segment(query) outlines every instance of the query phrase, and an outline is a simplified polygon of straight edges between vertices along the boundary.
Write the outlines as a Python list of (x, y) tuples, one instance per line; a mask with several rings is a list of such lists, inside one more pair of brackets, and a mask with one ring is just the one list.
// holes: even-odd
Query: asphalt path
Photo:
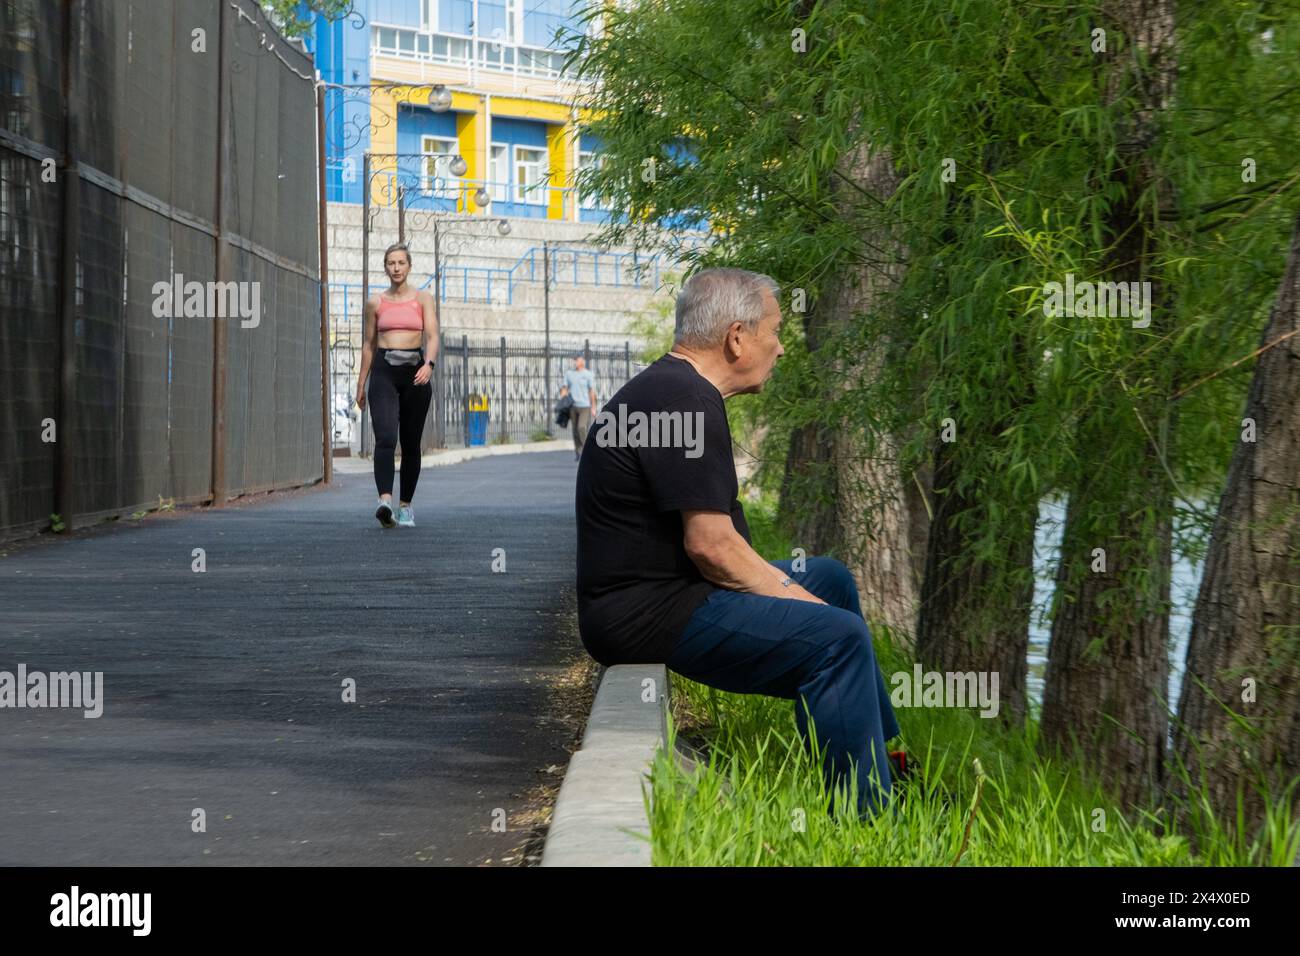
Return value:
[[(581, 655), (574, 622), (573, 459), (569, 451), (490, 457), (424, 471), (415, 500), (417, 527), (383, 530), (374, 519), (374, 483), (368, 475), (340, 475), (330, 488), (261, 496), (224, 509), (189, 509), (12, 546), (0, 560), (0, 672), (103, 672), (103, 715), (92, 719), (73, 709), (0, 707), (0, 865), (130, 865), (255, 864), (319, 865), (472, 864), (500, 856), (520, 839), (508, 823), (545, 767), (566, 764), (570, 729), (547, 719), (554, 679)], [(493, 572), (494, 550), (504, 554), (505, 572)], [(355, 702), (344, 701), (346, 680), (355, 681)], [(195, 548), (202, 548), (206, 571), (195, 571)]]

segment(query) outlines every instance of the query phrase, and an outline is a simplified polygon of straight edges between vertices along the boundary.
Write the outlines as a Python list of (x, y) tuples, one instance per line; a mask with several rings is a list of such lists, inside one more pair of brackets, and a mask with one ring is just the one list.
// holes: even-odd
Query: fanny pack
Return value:
[(386, 362), (393, 366), (416, 365), (422, 364), (422, 351), (418, 350), (385, 350), (384, 357)]

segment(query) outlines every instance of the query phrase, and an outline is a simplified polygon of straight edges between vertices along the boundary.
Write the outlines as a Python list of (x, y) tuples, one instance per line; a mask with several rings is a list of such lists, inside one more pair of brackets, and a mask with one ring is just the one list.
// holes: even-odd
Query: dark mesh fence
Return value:
[(160, 499), (189, 502), (311, 482), (323, 474), (315, 88), (311, 60), (284, 41), (250, 0), (0, 0), (0, 439), (0, 538), (40, 528), (56, 513), (75, 524), (158, 505)]
[[(61, 206), (58, 188), (42, 182), (41, 156), (54, 156), (63, 149), (58, 51), (63, 47), (62, 18), (56, 4), (0, 0), (0, 529), (36, 527), (47, 520), (51, 507), (56, 445), (42, 441), (43, 421), (56, 415), (59, 383), (58, 258)], [(44, 147), (26, 152), (14, 151), (9, 144), (17, 137)]]

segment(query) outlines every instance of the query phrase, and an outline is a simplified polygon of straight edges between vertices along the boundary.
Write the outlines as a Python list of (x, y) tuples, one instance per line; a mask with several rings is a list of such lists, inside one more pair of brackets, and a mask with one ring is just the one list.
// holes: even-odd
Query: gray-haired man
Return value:
[[(753, 549), (738, 489), (724, 400), (735, 394), (759, 392), (784, 350), (778, 335), (782, 319), (774, 280), (742, 269), (706, 269), (691, 277), (677, 298), (674, 348), (640, 373), (608, 400), (603, 418), (615, 408), (621, 421), (649, 420), (654, 440), (645, 441), (634, 432), (599, 420), (596, 439), (581, 457), (576, 484), (578, 620), (584, 647), (601, 664), (663, 663), (684, 677), (731, 692), (761, 694), (794, 700), (797, 727), (807, 740), (810, 716), (825, 754), (827, 782), (842, 785), (856, 768), (859, 782), (858, 811), (867, 813), (888, 803), (892, 781), (886, 741), (899, 733), (851, 572), (836, 559), (810, 556), (798, 571), (791, 560), (768, 562)], [(672, 424), (699, 421), (703, 442), (673, 440)]]

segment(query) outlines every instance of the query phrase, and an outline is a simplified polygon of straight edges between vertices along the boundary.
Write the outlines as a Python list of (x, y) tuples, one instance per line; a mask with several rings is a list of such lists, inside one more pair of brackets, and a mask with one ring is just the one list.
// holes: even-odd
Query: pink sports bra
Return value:
[(385, 299), (381, 294), (377, 312), (377, 329), (382, 332), (400, 330), (422, 331), (424, 327), (423, 312), (417, 297), (407, 301), (395, 302)]

